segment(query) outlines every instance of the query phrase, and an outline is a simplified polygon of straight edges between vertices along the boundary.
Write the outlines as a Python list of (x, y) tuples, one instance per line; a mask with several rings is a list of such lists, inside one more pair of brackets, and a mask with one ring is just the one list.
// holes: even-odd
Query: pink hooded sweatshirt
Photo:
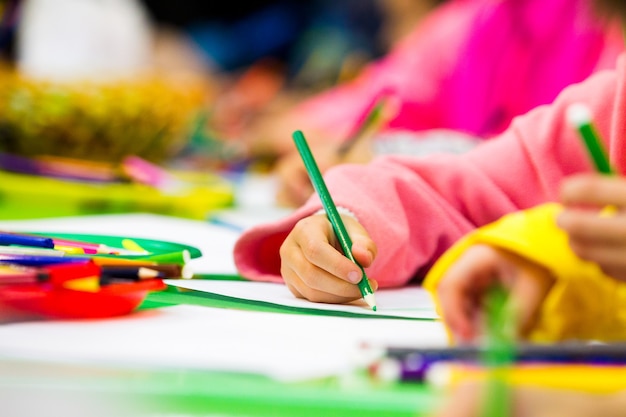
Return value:
[(449, 129), (484, 138), (503, 132), (515, 116), (523, 114), (539, 105), (552, 102), (564, 87), (582, 81), (595, 71), (614, 67), (618, 56), (624, 49), (619, 22), (605, 22), (593, 11), (590, 0), (450, 0), (436, 9), (384, 58), (368, 66), (356, 80), (317, 95), (294, 109), (292, 125), (304, 131), (327, 132), (330, 137), (345, 138), (370, 103), (381, 91), (391, 89), (398, 94), (399, 112), (389, 125), (390, 130), (406, 130)]
[[(443, 154), (420, 159), (403, 156), (378, 157), (368, 165), (345, 165), (332, 168), (325, 176), (329, 190), (337, 205), (351, 210), (366, 229), (378, 247), (378, 254), (373, 264), (366, 272), (383, 287), (401, 286), (413, 279), (421, 279), (437, 258), (462, 236), (479, 226), (495, 221), (505, 214), (556, 200), (561, 179), (575, 173), (593, 171), (593, 166), (576, 131), (564, 119), (569, 104), (581, 101), (591, 108), (597, 130), (605, 142), (612, 163), (618, 172), (626, 171), (626, 53), (620, 59), (616, 70), (601, 71), (582, 83), (567, 87), (553, 104), (539, 107), (516, 119), (504, 133), (461, 155)], [(297, 221), (321, 208), (318, 197), (313, 196), (305, 205), (283, 220), (250, 229), (243, 234), (235, 245), (234, 258), (240, 274), (248, 279), (281, 282), (279, 246)]]

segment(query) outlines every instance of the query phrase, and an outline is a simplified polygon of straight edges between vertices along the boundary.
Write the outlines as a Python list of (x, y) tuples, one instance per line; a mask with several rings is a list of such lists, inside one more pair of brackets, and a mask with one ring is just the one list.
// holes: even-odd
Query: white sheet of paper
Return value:
[(0, 325), (0, 357), (21, 358), (50, 361), (157, 369), (187, 369), (251, 373), (265, 375), (278, 380), (293, 381), (345, 374), (364, 364), (362, 345), (401, 344), (424, 346), (442, 346), (446, 344), (446, 334), (440, 322), (393, 319), (348, 318), (311, 315), (257, 312), (184, 305), (180, 305), (141, 312), (117, 318), (97, 320), (52, 321), (8, 324)]
[(197, 247), (202, 252), (203, 256), (190, 262), (190, 267), (195, 273), (218, 274), (237, 274), (232, 255), (232, 249), (240, 233), (231, 229), (202, 221), (154, 214), (140, 213), (118, 214), (69, 217), (29, 220), (0, 221), (0, 230), (92, 234), (99, 234), (161, 240)]
[(192, 280), (164, 280), (169, 285), (241, 299), (260, 301), (284, 306), (297, 307), (305, 309), (348, 312), (374, 316), (380, 315), (404, 318), (437, 319), (438, 315), (435, 310), (435, 306), (429, 294), (423, 288), (415, 286), (393, 289), (385, 289), (376, 291), (375, 296), (377, 304), (377, 311), (372, 311), (362, 299), (349, 304), (331, 304), (315, 303), (295, 297), (284, 284), (276, 283), (240, 281), (222, 281), (214, 280), (194, 279)]

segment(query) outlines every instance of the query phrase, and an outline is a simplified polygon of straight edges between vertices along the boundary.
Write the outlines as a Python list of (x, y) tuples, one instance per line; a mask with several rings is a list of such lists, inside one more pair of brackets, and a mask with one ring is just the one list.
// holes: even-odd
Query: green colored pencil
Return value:
[(567, 110), (567, 119), (571, 126), (578, 130), (580, 136), (584, 143), (588, 153), (591, 157), (597, 171), (603, 174), (609, 175), (614, 173), (607, 156), (603, 145), (592, 123), (592, 119), (591, 112), (587, 106), (581, 103), (573, 103)]
[(364, 269), (354, 258), (352, 254), (352, 242), (327, 188), (320, 171), (303, 134), (300, 130), (293, 133), (293, 139), (303, 161), (306, 169), (311, 181), (321, 201), (327, 216), (333, 228), (335, 234), (346, 257), (356, 264), (361, 269), (362, 277), (358, 284), (357, 283), (364, 300), (376, 312), (376, 307), (375, 298)]
[(346, 140), (342, 144), (338, 149), (338, 155), (342, 157), (346, 155), (358, 142), (362, 140), (371, 129), (378, 124), (380, 124), (392, 93), (391, 90), (386, 89), (376, 96), (376, 97), (368, 107), (361, 118), (357, 123), (356, 127)]

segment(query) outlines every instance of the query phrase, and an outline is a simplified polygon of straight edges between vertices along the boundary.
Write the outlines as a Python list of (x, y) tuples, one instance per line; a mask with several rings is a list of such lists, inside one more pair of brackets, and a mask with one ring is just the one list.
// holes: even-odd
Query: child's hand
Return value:
[[(606, 274), (620, 280), (626, 281), (626, 224), (626, 214), (622, 211), (626, 204), (626, 179), (616, 176), (605, 176), (598, 174), (587, 174), (574, 176), (564, 181), (561, 190), (561, 201), (565, 208), (558, 219), (559, 226), (568, 234), (571, 248), (580, 258), (597, 263)], [(605, 206), (612, 206), (617, 210), (610, 215), (604, 216), (599, 215), (599, 211)]]
[[(285, 240), (280, 249), (281, 261), (281, 273), (287, 286), (296, 297), (303, 298), (316, 302), (331, 303), (343, 303), (362, 298), (357, 284), (363, 275), (357, 265), (344, 256), (338, 243), (329, 220), (324, 214), (318, 214), (303, 219), (298, 222)], [(353, 218), (349, 216), (341, 216), (353, 243), (352, 253), (355, 259), (365, 268), (370, 266), (376, 256), (377, 250), (375, 245), (363, 227)], [(377, 282), (370, 278), (370, 284), (373, 290), (377, 289)]]
[[(279, 160), (274, 171), (277, 178), (277, 187), (276, 200), (279, 205), (289, 207), (297, 207), (305, 203), (314, 191), (299, 152), (292, 152)], [(338, 145), (334, 142), (316, 144), (313, 150), (321, 174), (334, 166), (345, 163), (355, 163), (362, 164), (367, 163), (373, 159), (371, 138), (362, 138), (343, 155), (338, 152)]]
[[(277, 181), (277, 187), (276, 200), (279, 205), (287, 207), (297, 207), (305, 203), (307, 199), (311, 196), (314, 190), (303, 162), (302, 158), (298, 152), (294, 151), (279, 160), (274, 170)], [(320, 173), (323, 173), (333, 166), (342, 162), (337, 153), (335, 144), (327, 144), (323, 146), (319, 145), (315, 147), (314, 152)]]
[(524, 337), (533, 325), (544, 299), (553, 283), (553, 279), (547, 270), (517, 255), (485, 245), (476, 245), (469, 248), (449, 269), (442, 279), (437, 289), (443, 319), (457, 342), (472, 342), (483, 331), (482, 327), (484, 306), (484, 298), (488, 290), (495, 285), (501, 285), (508, 291), (518, 328), (518, 335)]

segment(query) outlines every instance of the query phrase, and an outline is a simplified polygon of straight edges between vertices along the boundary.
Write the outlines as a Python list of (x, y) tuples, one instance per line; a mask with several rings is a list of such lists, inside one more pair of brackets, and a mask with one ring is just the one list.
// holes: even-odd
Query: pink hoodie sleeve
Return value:
[[(593, 168), (577, 134), (565, 121), (565, 112), (569, 104), (582, 101), (591, 107), (599, 133), (606, 139), (613, 164), (622, 172), (626, 162), (623, 151), (626, 134), (626, 91), (624, 87), (625, 69), (623, 56), (617, 71), (602, 71), (583, 83), (567, 88), (552, 105), (540, 107), (516, 119), (505, 133), (463, 155), (439, 155), (424, 159), (397, 156), (379, 158), (368, 165), (343, 165), (330, 170), (325, 177), (329, 190), (338, 206), (343, 206), (354, 212), (378, 246), (378, 255), (367, 275), (378, 280), (381, 287), (401, 286), (414, 278), (420, 279), (439, 256), (458, 239), (471, 230), (491, 222), (507, 213), (557, 199), (558, 186), (563, 177), (579, 172), (589, 171)], [(279, 247), (297, 220), (321, 208), (318, 199), (314, 196), (307, 204), (283, 220), (253, 228), (244, 233), (235, 245), (235, 262), (242, 276), (255, 280), (281, 281)]]

